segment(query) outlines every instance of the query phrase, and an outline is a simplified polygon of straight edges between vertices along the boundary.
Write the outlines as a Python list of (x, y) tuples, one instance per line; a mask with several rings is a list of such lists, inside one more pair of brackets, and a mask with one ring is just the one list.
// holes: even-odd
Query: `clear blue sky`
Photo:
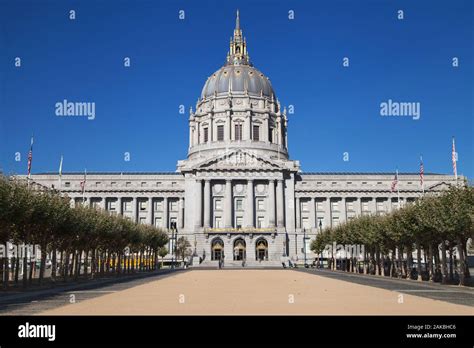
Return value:
[[(241, 23), (253, 63), (270, 78), (282, 105), (294, 105), (295, 113), (289, 119), (289, 147), (291, 158), (300, 160), (303, 171), (360, 171), (367, 172), (418, 171), (419, 154), (423, 154), (426, 172), (451, 173), (451, 136), (455, 136), (459, 155), (458, 172), (472, 178), (474, 173), (473, 118), (473, 0), (420, 1), (350, 0), (304, 1), (143, 1), (10, 1), (0, 0), (0, 167), (6, 173), (26, 173), (30, 135), (35, 136), (33, 172), (57, 171), (60, 155), (64, 155), (63, 171), (175, 171), (177, 160), (186, 158), (188, 143), (188, 111), (196, 102), (206, 78), (223, 64), (233, 30), (236, 8), (241, 10)], [(96, 118), (92, 122), (83, 117), (71, 118), (55, 116), (55, 103), (63, 100), (96, 102)], [(416, 121), (407, 117), (380, 117), (380, 103), (389, 100), (421, 103), (421, 118)], [(123, 57), (131, 57), (131, 68), (123, 68)], [(350, 68), (342, 67), (342, 57), (350, 57)], [(397, 20), (397, 9), (404, 9), (405, 20)], [(451, 67), (452, 57), (459, 57), (459, 68)], [(180, 104), (186, 105), (186, 114), (181, 116), (177, 110)], [(68, 17), (70, 9), (76, 10), (76, 19), (71, 21)], [(15, 56), (22, 59), (21, 69), (14, 66)], [(289, 9), (295, 10), (295, 20), (288, 20)], [(131, 152), (131, 162), (124, 161), (124, 152)], [(185, 10), (185, 21), (178, 18), (179, 9)], [(15, 161), (15, 152), (23, 154), (20, 162)], [(349, 152), (349, 161), (343, 161), (343, 152)]]

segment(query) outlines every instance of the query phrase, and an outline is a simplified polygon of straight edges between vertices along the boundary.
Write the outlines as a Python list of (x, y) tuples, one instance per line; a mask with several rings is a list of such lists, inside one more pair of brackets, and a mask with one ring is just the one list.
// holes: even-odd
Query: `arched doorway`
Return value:
[(224, 251), (224, 244), (221, 238), (216, 238), (212, 241), (211, 248), (211, 260), (219, 260), (223, 257)]
[(234, 260), (245, 260), (246, 258), (246, 245), (245, 240), (241, 238), (237, 238), (234, 242), (233, 254)]
[(261, 238), (256, 241), (256, 259), (259, 261), (267, 261), (268, 259), (268, 245), (267, 241), (263, 238)]

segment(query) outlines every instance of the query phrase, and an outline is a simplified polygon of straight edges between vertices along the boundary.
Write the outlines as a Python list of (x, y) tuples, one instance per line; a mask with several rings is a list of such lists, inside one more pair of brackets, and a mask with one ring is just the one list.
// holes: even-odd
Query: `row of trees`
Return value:
[[(325, 229), (312, 242), (311, 249), (320, 256), (325, 249), (328, 256), (329, 268), (334, 269), (341, 269), (351, 272), (422, 280), (437, 281), (444, 283), (457, 281), (460, 285), (464, 285), (467, 277), (470, 277), (469, 270), (466, 260), (468, 240), (473, 238), (474, 200), (474, 191), (472, 187), (453, 187), (439, 195), (429, 194), (386, 215), (376, 216), (361, 216), (334, 227)], [(363, 245), (363, 256), (348, 252), (342, 257), (336, 256), (332, 247), (334, 243), (342, 245)], [(416, 250), (415, 258), (411, 257)]]
[[(38, 282), (41, 284), (45, 277), (46, 263), (48, 255), (51, 259), (51, 278), (54, 282), (58, 278), (66, 281), (71, 278), (88, 277), (113, 273), (118, 274), (140, 270), (151, 270), (158, 267), (158, 256), (164, 256), (167, 252), (164, 247), (169, 240), (166, 233), (149, 225), (136, 224), (121, 216), (111, 215), (104, 211), (82, 206), (70, 208), (70, 199), (62, 196), (53, 190), (35, 190), (23, 181), (9, 179), (5, 177), (0, 177), (0, 243), (3, 251), (0, 256), (1, 281), (5, 289), (12, 282), (18, 284), (22, 266), (22, 283), (24, 287), (33, 283), (33, 274), (39, 261), (39, 271)], [(17, 246), (26, 245), (39, 245), (40, 261), (36, 259), (27, 253), (8, 255), (7, 242)]]

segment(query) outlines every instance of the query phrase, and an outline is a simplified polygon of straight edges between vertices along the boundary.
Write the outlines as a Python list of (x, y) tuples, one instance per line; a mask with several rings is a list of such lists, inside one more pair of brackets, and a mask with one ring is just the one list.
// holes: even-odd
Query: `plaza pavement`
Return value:
[[(344, 280), (308, 272), (299, 272), (291, 270), (191, 270), (172, 274), (131, 287), (116, 290), (112, 287), (99, 294), (75, 303), (58, 306), (35, 313), (43, 315), (474, 315), (473, 305), (463, 305), (414, 295), (405, 292), (359, 284), (348, 279)], [(474, 304), (474, 294), (471, 289), (458, 289), (446, 287), (438, 291), (463, 293), (468, 299), (466, 303)]]

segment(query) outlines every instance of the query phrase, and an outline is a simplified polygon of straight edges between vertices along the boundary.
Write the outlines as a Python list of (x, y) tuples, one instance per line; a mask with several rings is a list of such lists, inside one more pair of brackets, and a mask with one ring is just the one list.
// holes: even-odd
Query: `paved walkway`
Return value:
[(74, 303), (50, 309), (36, 313), (46, 315), (175, 315), (187, 314), (192, 315), (228, 315), (263, 314), (342, 315), (470, 315), (474, 314), (473, 307), (441, 301), (392, 290), (365, 285), (308, 272), (303, 272), (283, 270), (192, 270), (171, 274), (164, 278), (151, 279), (141, 284), (123, 289), (118, 289), (113, 286), (99, 289), (104, 292)]

